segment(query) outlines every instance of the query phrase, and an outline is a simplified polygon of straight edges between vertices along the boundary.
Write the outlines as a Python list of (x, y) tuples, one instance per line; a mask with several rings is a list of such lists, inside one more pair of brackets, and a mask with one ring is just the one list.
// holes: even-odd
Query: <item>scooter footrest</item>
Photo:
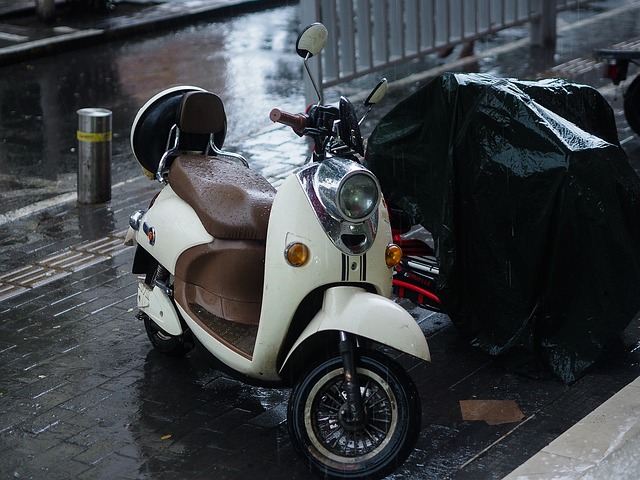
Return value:
[(200, 305), (192, 302), (189, 306), (191, 310), (197, 317), (198, 323), (214, 337), (227, 345), (238, 353), (246, 357), (251, 358), (253, 354), (256, 339), (257, 335), (258, 325), (252, 324), (245, 324), (226, 320), (213, 314)]

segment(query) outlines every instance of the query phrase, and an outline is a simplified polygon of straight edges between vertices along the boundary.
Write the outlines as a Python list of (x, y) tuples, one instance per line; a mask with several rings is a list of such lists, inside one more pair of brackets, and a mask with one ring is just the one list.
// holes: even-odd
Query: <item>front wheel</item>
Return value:
[(640, 75), (638, 75), (632, 82), (626, 92), (624, 98), (624, 107), (625, 117), (629, 125), (636, 134), (640, 136)]
[(325, 361), (310, 370), (295, 386), (290, 397), (288, 409), (288, 428), (295, 448), (309, 467), (327, 478), (353, 478), (364, 479), (381, 478), (393, 471), (408, 457), (416, 442), (420, 431), (421, 407), (418, 392), (412, 380), (398, 364), (385, 356), (370, 352), (357, 358), (357, 372), (360, 384), (360, 391), (365, 413), (365, 421), (355, 426), (344, 414), (347, 396), (344, 386), (344, 377), (341, 357), (335, 357)]

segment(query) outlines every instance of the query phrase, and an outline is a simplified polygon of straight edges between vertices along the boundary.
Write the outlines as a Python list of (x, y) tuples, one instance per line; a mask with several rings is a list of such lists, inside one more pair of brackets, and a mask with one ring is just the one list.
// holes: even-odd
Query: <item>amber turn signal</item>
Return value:
[(400, 262), (402, 258), (402, 249), (398, 245), (394, 244), (390, 244), (386, 247), (385, 256), (385, 260), (388, 267), (392, 268), (396, 266)]
[(299, 267), (304, 265), (308, 261), (309, 255), (309, 250), (307, 246), (301, 243), (296, 242), (288, 245), (285, 252), (285, 258), (289, 264), (295, 267)]

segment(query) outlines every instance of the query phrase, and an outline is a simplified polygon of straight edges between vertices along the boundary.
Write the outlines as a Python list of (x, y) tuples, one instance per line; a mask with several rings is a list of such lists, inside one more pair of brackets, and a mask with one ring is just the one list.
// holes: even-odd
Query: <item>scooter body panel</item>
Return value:
[[(272, 210), (267, 240), (266, 269), (260, 328), (258, 332), (254, 362), (277, 375), (277, 358), (281, 351), (282, 345), (298, 307), (310, 292), (341, 284), (359, 285), (378, 294), (370, 296), (391, 296), (391, 270), (385, 264), (385, 250), (391, 233), (386, 210), (381, 202), (378, 213), (380, 217), (377, 234), (370, 249), (361, 255), (348, 255), (337, 249), (321, 226), (300, 181), (301, 176), (299, 172), (285, 180), (278, 192)], [(294, 267), (288, 263), (285, 257), (286, 246), (298, 241), (308, 246), (310, 258), (304, 266)], [(359, 299), (368, 301), (369, 297), (359, 297)], [(305, 168), (316, 168), (312, 165)]]
[(181, 253), (194, 246), (213, 242), (213, 237), (206, 231), (194, 210), (184, 201), (176, 195), (171, 186), (167, 184), (157, 197), (153, 205), (141, 218), (141, 226), (135, 236), (135, 241), (147, 251), (172, 274), (174, 274), (177, 260)]
[(138, 308), (146, 314), (161, 328), (166, 332), (172, 335), (179, 335), (183, 333), (183, 330), (175, 308), (168, 295), (157, 286), (150, 286), (143, 282), (139, 282), (138, 286), (137, 301)]
[[(248, 357), (230, 349), (207, 332), (179, 305), (180, 312), (195, 335), (204, 347), (225, 363), (243, 375), (266, 381), (279, 381), (278, 358), (296, 312), (307, 295), (314, 290), (337, 284), (357, 284), (383, 295), (389, 296), (391, 292), (391, 271), (384, 262), (386, 239), (390, 238), (390, 228), (385, 207), (380, 204), (378, 234), (370, 249), (362, 255), (347, 255), (338, 250), (329, 238), (318, 221), (298, 177), (292, 174), (283, 183), (276, 194), (270, 216), (266, 242), (265, 275), (259, 325), (252, 355)], [(287, 262), (285, 253), (288, 245), (299, 241), (308, 247), (311, 258), (302, 266), (296, 268)], [(317, 167), (313, 164), (300, 170)]]
[(322, 331), (345, 331), (383, 344), (426, 361), (430, 361), (430, 352), (423, 333), (411, 315), (390, 299), (364, 291), (360, 288), (347, 286), (343, 287), (339, 286), (325, 290), (323, 307), (304, 330), (290, 351), (284, 363), (285, 366), (292, 353), (304, 343), (310, 337)]

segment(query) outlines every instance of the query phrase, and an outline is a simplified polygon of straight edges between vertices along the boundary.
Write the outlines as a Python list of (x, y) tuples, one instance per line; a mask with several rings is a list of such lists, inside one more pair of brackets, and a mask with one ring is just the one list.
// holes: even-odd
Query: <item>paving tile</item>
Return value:
[(74, 415), (75, 413), (56, 407), (44, 411), (40, 411), (35, 418), (32, 418), (18, 425), (20, 429), (28, 433), (36, 436), (44, 434), (47, 434), (47, 431)]
[(283, 423), (286, 422), (287, 416), (287, 404), (283, 403), (274, 407), (255, 417), (249, 421), (249, 424), (268, 429), (270, 428), (274, 428)]
[(547, 452), (542, 452), (535, 463), (523, 465), (509, 474), (504, 480), (551, 480), (554, 478), (578, 478), (584, 474), (587, 470), (595, 465), (587, 461), (569, 457), (562, 456)]
[[(5, 440), (9, 434), (8, 432), (14, 431), (24, 422), (34, 415), (35, 411), (25, 412), (20, 412), (17, 408), (13, 411), (9, 412), (0, 412), (0, 435), (3, 435), (4, 448), (9, 449), (9, 442)], [(6, 402), (10, 400), (5, 400)]]
[[(92, 465), (84, 471), (74, 476), (73, 478), (90, 480), (101, 479), (136, 480), (143, 478), (148, 478), (140, 472), (139, 461), (114, 453), (102, 458), (99, 462)], [(84, 460), (80, 454), (74, 461)]]
[(70, 410), (76, 412), (83, 412), (89, 409), (101, 408), (99, 406), (115, 394), (110, 391), (99, 388), (91, 388), (85, 392), (74, 396), (60, 405), (60, 407), (66, 410)]
[[(111, 456), (114, 455), (114, 451), (120, 448), (128, 442), (117, 438), (102, 438), (89, 445), (80, 453), (72, 458), (76, 461), (84, 464), (93, 466), (103, 462)], [(128, 459), (125, 463), (129, 463), (132, 459)]]
[(22, 286), (5, 283), (0, 282), (0, 303), (12, 298), (21, 294), (29, 289), (23, 286)]
[(617, 449), (631, 438), (640, 435), (640, 420), (637, 415), (640, 410), (640, 388), (636, 386), (629, 386), (619, 392), (607, 402), (581, 420), (558, 440), (553, 442), (543, 450), (548, 453), (568, 458), (578, 459), (583, 462), (594, 464), (600, 461)]

